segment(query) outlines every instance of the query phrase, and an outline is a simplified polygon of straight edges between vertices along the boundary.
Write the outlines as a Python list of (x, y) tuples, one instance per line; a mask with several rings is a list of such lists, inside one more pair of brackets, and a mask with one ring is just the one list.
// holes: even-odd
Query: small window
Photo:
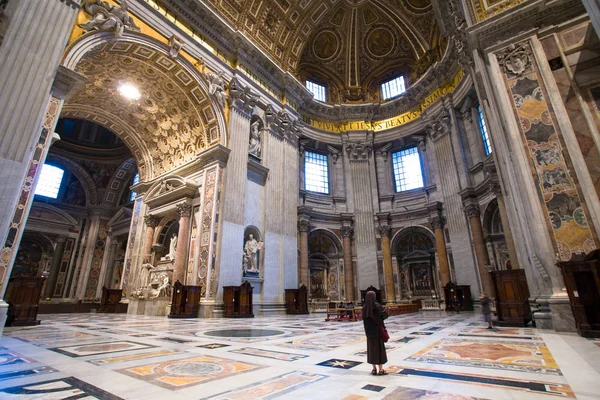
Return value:
[[(139, 172), (135, 174), (133, 180), (132, 185), (135, 185), (139, 183), (140, 176)], [(134, 201), (137, 195), (137, 194), (135, 191), (131, 190), (130, 194), (129, 201)]]
[(41, 172), (34, 194), (55, 199), (57, 198), (64, 173), (63, 169), (51, 165), (43, 164)]
[(305, 153), (305, 190), (325, 194), (329, 194), (328, 169), (328, 157), (325, 155), (307, 151)]
[(492, 153), (492, 149), (490, 143), (488, 131), (487, 127), (482, 110), (480, 104), (477, 108), (478, 116), (478, 120), (482, 137), (485, 152), (486, 156), (490, 155)]
[(405, 81), (404, 76), (400, 76), (388, 81), (381, 84), (381, 88), (383, 97), (383, 100), (388, 100), (398, 96), (406, 92)]
[(420, 157), (416, 146), (393, 153), (392, 158), (396, 190), (398, 192), (424, 187)]
[(322, 102), (326, 102), (326, 97), (325, 86), (306, 80), (306, 87), (313, 95), (315, 99)]

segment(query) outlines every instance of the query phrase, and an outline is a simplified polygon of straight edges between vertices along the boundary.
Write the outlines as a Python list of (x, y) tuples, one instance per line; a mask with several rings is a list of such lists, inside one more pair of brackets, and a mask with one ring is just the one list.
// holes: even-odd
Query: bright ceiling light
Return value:
[(121, 84), (118, 88), (119, 91), (126, 99), (131, 100), (138, 100), (141, 96), (141, 94), (138, 88), (132, 84), (128, 82)]

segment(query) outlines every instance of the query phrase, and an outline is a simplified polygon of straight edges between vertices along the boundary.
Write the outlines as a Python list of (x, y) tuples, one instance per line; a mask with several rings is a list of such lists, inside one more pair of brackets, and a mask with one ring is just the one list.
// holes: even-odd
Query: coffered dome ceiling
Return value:
[(297, 75), (302, 81), (307, 77), (327, 84), (332, 102), (373, 101), (379, 83), (392, 75), (404, 74), (410, 83), (416, 81), (443, 53), (439, 41), (439, 31), (430, 0), (265, 0), (208, 0), (212, 9), (237, 29), (242, 32), (284, 69)]

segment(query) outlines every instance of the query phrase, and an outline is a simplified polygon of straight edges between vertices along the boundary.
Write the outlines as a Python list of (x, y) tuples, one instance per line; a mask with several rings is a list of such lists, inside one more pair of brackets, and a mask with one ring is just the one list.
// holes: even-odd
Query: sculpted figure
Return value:
[(172, 235), (174, 236), (170, 239), (169, 252), (165, 258), (165, 259), (170, 260), (174, 260), (175, 258), (176, 251), (178, 239), (177, 235)]
[(252, 234), (250, 234), (245, 244), (244, 249), (244, 256), (247, 260), (247, 267), (246, 271), (257, 273), (258, 271), (258, 251), (262, 249), (264, 242), (258, 241), (254, 238)]
[(249, 147), (249, 153), (259, 158), (260, 158), (261, 154), (261, 148), (260, 125), (260, 121), (256, 120), (251, 126), (250, 132)]
[(134, 22), (127, 12), (128, 6), (127, 0), (122, 0), (120, 6), (111, 5), (104, 1), (96, 0), (84, 3), (84, 10), (93, 17), (85, 23), (77, 25), (87, 32), (94, 30), (105, 31), (114, 31), (117, 36), (121, 36), (125, 28), (138, 31), (141, 30)]
[(214, 72), (206, 71), (206, 68), (202, 61), (202, 72), (205, 78), (209, 84), (209, 94), (214, 95), (222, 107), (225, 107), (225, 102), (227, 95), (225, 91), (226, 86), (224, 78), (224, 74), (222, 71)]

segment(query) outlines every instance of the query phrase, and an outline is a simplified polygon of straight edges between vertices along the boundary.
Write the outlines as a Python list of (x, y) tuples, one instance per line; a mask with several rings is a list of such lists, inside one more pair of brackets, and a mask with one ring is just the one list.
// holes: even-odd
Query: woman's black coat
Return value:
[(373, 315), (375, 319), (371, 318), (367, 318), (363, 317), (363, 321), (365, 332), (367, 338), (377, 338), (381, 337), (378, 322), (381, 326), (385, 327), (383, 320), (386, 316), (386, 312), (384, 311), (382, 307), (379, 303), (375, 303), (375, 307), (373, 310)]

